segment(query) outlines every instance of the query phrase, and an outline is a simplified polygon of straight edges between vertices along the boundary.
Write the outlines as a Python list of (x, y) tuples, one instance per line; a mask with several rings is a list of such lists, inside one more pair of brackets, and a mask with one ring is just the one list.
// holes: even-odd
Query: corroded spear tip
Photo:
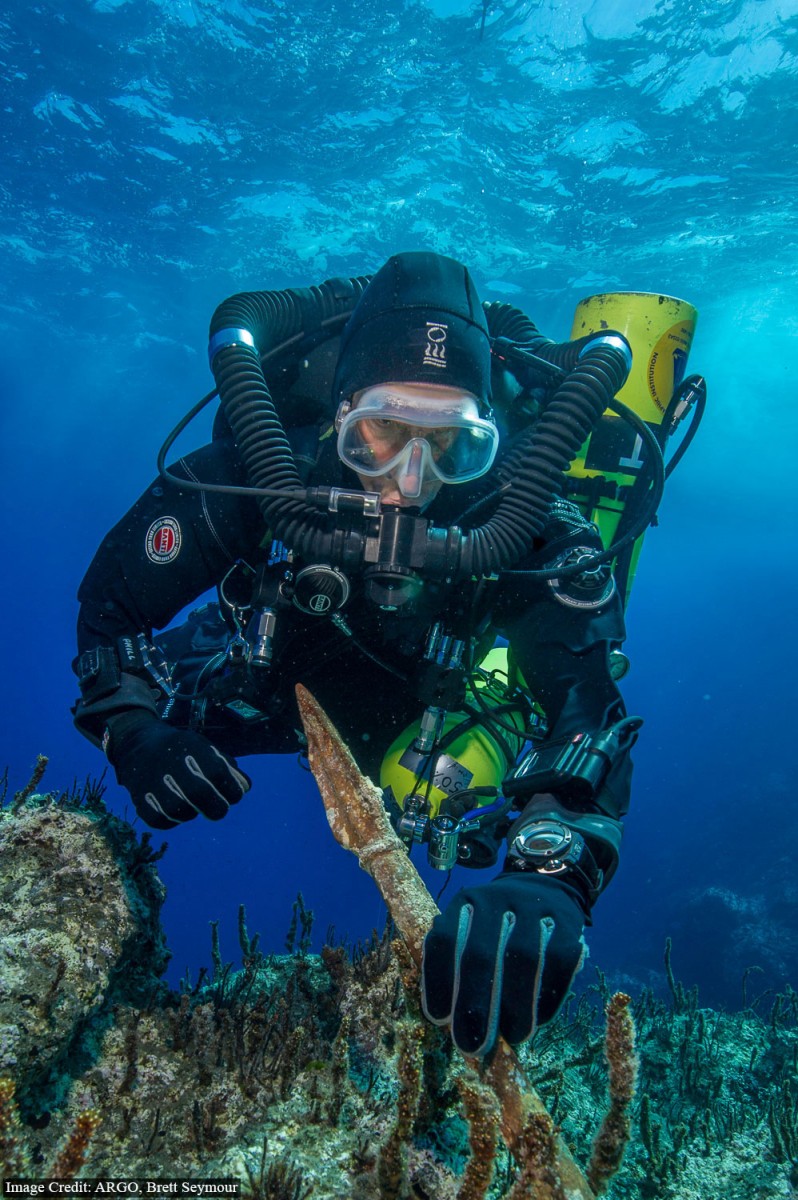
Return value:
[(351, 753), (321, 706), (307, 689), (297, 683), (296, 688), (297, 703), (308, 742), (308, 760), (320, 790), (330, 826), (337, 840), (346, 848), (355, 851), (391, 830), (380, 791), (359, 769)]
[(438, 910), (410, 859), (404, 846), (392, 827), (384, 805), (381, 791), (363, 774), (329, 718), (313, 696), (301, 685), (296, 685), (297, 702), (308, 741), (308, 759), (321, 793), (330, 826), (340, 844), (357, 855), (360, 865), (375, 879), (397, 928), (404, 938), (416, 962), (420, 963), (424, 938)]

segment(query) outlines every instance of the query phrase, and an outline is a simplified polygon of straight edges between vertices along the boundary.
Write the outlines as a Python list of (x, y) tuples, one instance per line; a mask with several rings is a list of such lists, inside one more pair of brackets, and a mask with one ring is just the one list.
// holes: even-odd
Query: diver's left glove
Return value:
[(555, 878), (508, 871), (484, 885), (463, 889), (434, 921), (424, 943), (422, 975), (422, 1005), (426, 1016), (437, 1024), (450, 1024), (454, 1044), (467, 1056), (488, 1055), (500, 1033), (511, 1045), (521, 1043), (556, 1015), (586, 954), (581, 934), (589, 911), (579, 888)]
[(128, 790), (138, 813), (147, 824), (158, 829), (168, 829), (202, 815), (212, 820), (222, 819), (251, 787), (251, 780), (239, 770), (235, 761), (224, 755), (199, 733), (170, 726), (150, 712), (136, 709), (110, 717), (104, 746), (108, 758), (114, 767), (118, 782)]

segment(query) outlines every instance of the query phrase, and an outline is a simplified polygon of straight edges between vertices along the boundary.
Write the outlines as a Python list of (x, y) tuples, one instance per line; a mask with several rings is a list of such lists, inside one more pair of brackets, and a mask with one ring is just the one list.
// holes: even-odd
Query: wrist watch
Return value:
[(528, 871), (564, 878), (573, 877), (585, 887), (591, 904), (597, 897), (603, 884), (603, 872), (598, 866), (583, 836), (562, 822), (554, 819), (542, 819), (528, 825), (517, 833), (510, 846), (507, 865), (511, 870)]

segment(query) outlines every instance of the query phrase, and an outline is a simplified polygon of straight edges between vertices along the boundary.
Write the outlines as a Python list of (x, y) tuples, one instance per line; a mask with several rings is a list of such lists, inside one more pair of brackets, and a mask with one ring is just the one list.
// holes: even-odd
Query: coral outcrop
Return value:
[[(555, 1134), (569, 1145), (577, 1161), (587, 1162), (603, 1114), (610, 1108), (592, 1174), (594, 1186), (625, 1200), (788, 1200), (798, 1188), (798, 1001), (796, 993), (745, 995), (745, 1012), (727, 1015), (700, 1008), (696, 994), (676, 981), (667, 955), (668, 1001), (648, 991), (633, 999), (613, 997), (602, 976), (517, 1054), (522, 1068), (551, 1114), (528, 1110), (522, 1122), (525, 1145), (509, 1152), (490, 1071), (477, 1072), (455, 1052), (445, 1032), (420, 1021), (415, 964), (391, 927), (362, 946), (325, 945), (320, 956), (310, 953), (313, 914), (297, 899), (285, 955), (263, 954), (240, 912), (238, 970), (214, 936), (211, 972), (171, 993), (159, 981), (166, 957), (157, 917), (163, 895), (151, 846), (105, 813), (96, 791), (59, 797), (28, 793), (18, 805), (0, 809), (0, 852), (4, 877), (0, 1003), (7, 1056), (0, 1074), (0, 1173), (41, 1180), (56, 1170), (86, 1178), (234, 1178), (251, 1200), (383, 1200), (421, 1195), (431, 1200), (574, 1199), (560, 1175)], [(626, 1134), (632, 1136), (619, 1174), (612, 1176)], [(101, 943), (110, 949), (93, 968)]]
[(95, 803), (96, 795), (89, 788), (79, 796), (26, 795), (24, 802), (0, 810), (0, 1075), (13, 1075), (30, 1108), (58, 1099), (59, 1077), (82, 1031), (116, 998), (135, 998), (153, 990), (168, 959), (158, 917), (165, 892), (151, 864), (154, 856), (147, 840), (140, 844), (130, 828)]

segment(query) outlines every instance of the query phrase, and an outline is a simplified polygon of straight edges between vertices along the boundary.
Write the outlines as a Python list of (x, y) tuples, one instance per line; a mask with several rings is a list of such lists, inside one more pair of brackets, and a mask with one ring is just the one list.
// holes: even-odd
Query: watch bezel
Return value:
[[(579, 834), (563, 822), (550, 819), (543, 819), (522, 829), (513, 840), (511, 850), (536, 869), (541, 870), (551, 867), (573, 857), (575, 852), (579, 853), (584, 841)], [(559, 841), (552, 842), (547, 846), (544, 842), (539, 849), (534, 849), (528, 844), (527, 839), (541, 840), (553, 834), (559, 835)]]
[[(521, 829), (512, 841), (509, 852), (509, 859), (515, 869), (543, 875), (560, 877), (572, 875), (578, 878), (586, 889), (591, 902), (596, 898), (602, 887), (604, 875), (581, 832), (555, 819), (543, 818)], [(561, 833), (561, 841), (548, 851), (531, 851), (524, 840), (529, 837), (539, 837), (546, 831)]]

